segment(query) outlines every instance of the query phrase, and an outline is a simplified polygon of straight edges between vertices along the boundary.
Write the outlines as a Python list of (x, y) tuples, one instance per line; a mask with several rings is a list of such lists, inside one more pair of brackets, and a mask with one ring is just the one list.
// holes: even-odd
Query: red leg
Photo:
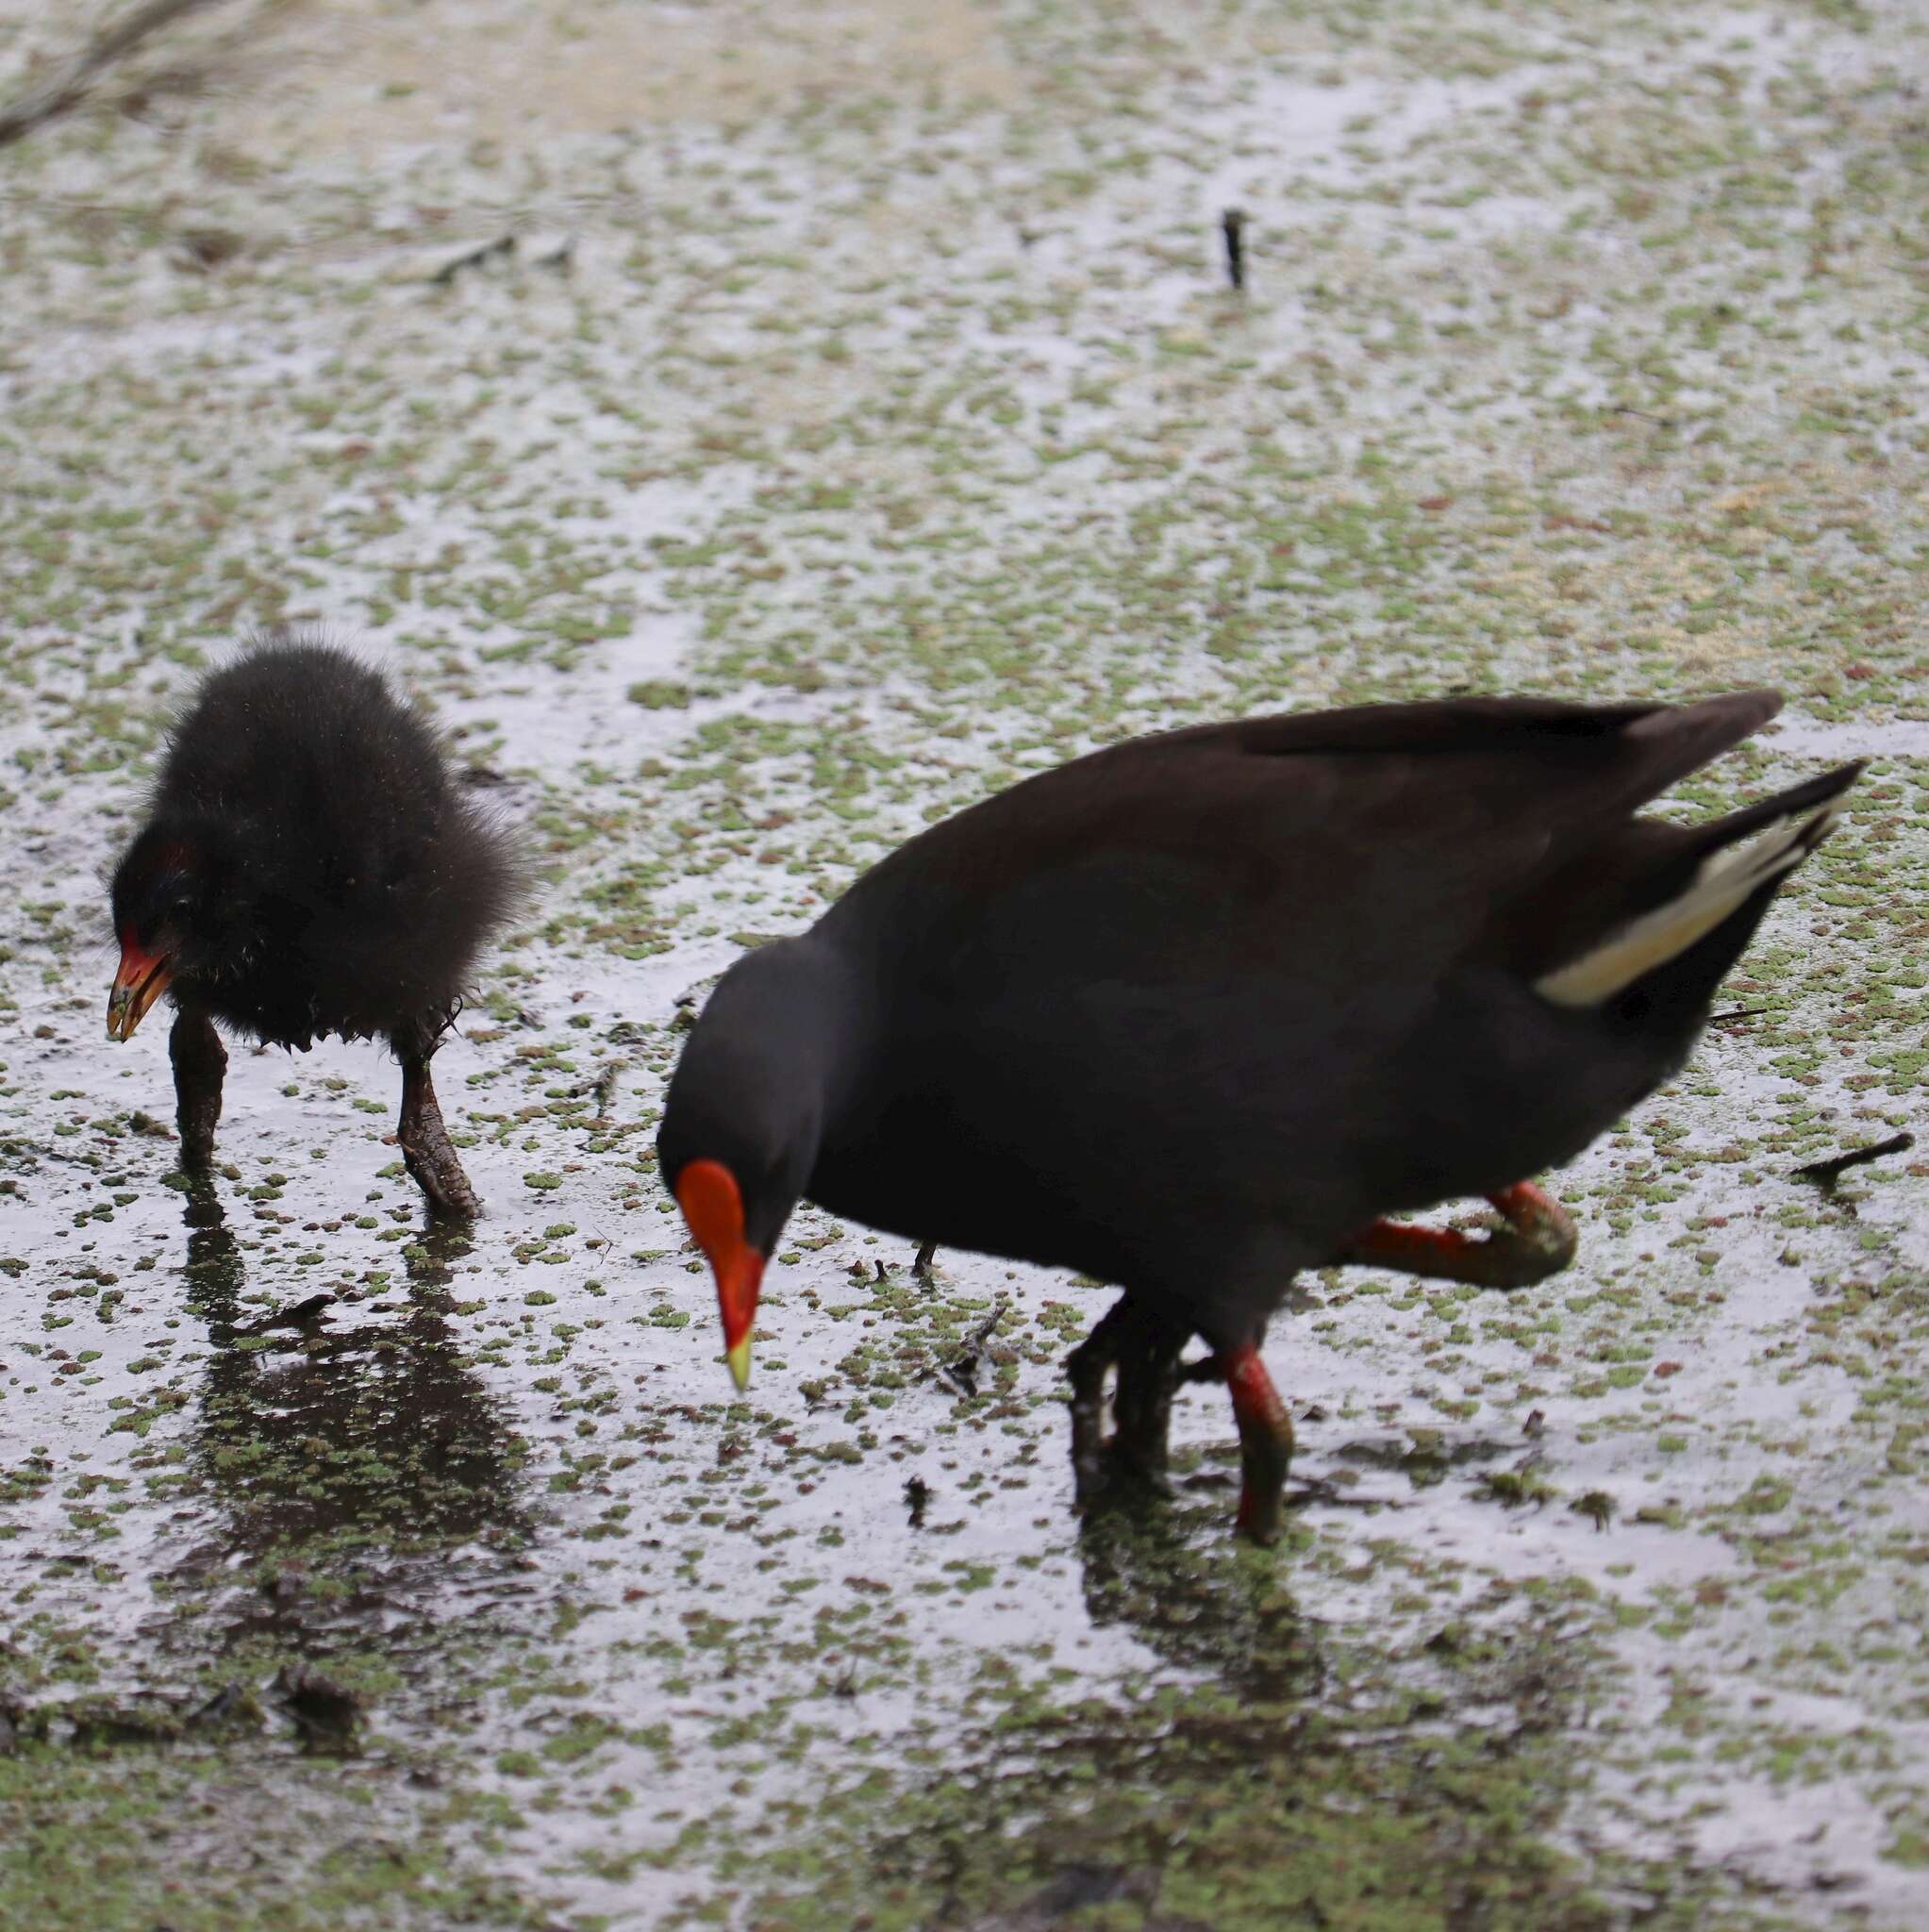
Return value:
[(1241, 1444), (1242, 1484), (1237, 1522), (1238, 1530), (1261, 1545), (1275, 1541), (1283, 1527), (1282, 1496), (1294, 1441), (1290, 1417), (1272, 1381), (1256, 1345), (1248, 1342), (1220, 1357), (1230, 1391)]
[(1341, 1252), (1339, 1261), (1386, 1267), (1417, 1275), (1505, 1290), (1528, 1287), (1565, 1268), (1573, 1257), (1578, 1237), (1570, 1217), (1552, 1197), (1533, 1183), (1522, 1182), (1488, 1197), (1507, 1224), (1482, 1237), (1381, 1219)]

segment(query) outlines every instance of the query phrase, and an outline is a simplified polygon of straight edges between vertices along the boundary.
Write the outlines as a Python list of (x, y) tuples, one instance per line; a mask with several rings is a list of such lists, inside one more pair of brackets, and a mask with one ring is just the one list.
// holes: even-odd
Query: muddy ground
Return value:
[[(34, 1932), (275, 1927), (1280, 1928), (1918, 1927), (1929, 1881), (1929, 1147), (1815, 1185), (1792, 1169), (1924, 1124), (1929, 857), (1928, 19), (1912, 4), (1413, 0), (903, 6), (559, 0), (232, 0), (122, 67), (82, 111), (0, 153), (0, 1921)], [(732, 1398), (707, 1276), (657, 1181), (650, 1142), (685, 998), (761, 936), (795, 929), (894, 840), (1022, 773), (1128, 731), (1242, 710), (1477, 689), (1680, 697), (1758, 681), (1790, 693), (1783, 724), (1680, 795), (1700, 813), (1850, 755), (1873, 760), (1843, 830), (1781, 899), (1690, 1071), (1553, 1182), (1583, 1228), (1572, 1272), (1512, 1299), (1353, 1271), (1304, 1280), (1267, 1353), (1301, 1420), (1292, 1537), (1265, 1556), (1231, 1541), (1232, 1429), (1217, 1394), (1184, 1402), (1178, 1505), (1073, 1521), (1058, 1363), (1108, 1299), (1099, 1285), (946, 1253), (925, 1284), (906, 1245), (803, 1212), (770, 1279), (755, 1385)], [(164, 1027), (103, 1039), (110, 947), (97, 874), (132, 824), (169, 708), (243, 628), (317, 620), (394, 667), (541, 850), (545, 881), (437, 1070), (489, 1216), (468, 1238), (430, 1231), (391, 1139), (397, 1071), (371, 1047), (235, 1055), (216, 1178), (175, 1173)], [(0, 0), (0, 77), (10, 92), (70, 42), (77, 11)], [(1248, 292), (1224, 288), (1218, 220), (1246, 213)]]

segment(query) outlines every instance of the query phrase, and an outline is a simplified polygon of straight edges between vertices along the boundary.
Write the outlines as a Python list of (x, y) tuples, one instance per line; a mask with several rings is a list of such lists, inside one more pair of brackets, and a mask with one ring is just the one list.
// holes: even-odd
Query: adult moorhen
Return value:
[[(1683, 1064), (1712, 998), (1785, 875), (1820, 843), (1859, 766), (1845, 766), (1723, 819), (1691, 827), (1634, 816), (1635, 809), (1767, 722), (1781, 700), (1756, 691), (1676, 708), (1490, 698), (1382, 706), (1215, 724), (1122, 742), (1022, 783), (925, 831), (868, 872), (809, 931), (746, 956), (722, 979), (685, 1046), (658, 1136), (659, 1165), (716, 1276), (729, 1364), (742, 1386), (762, 1268), (799, 1197), (889, 1232), (1099, 1275), (1128, 1291), (1073, 1358), (1074, 1466), (1090, 1476), (1103, 1377), (1118, 1362), (1122, 1439), (1156, 1460), (1178, 1349), (1196, 1331), (1230, 1387), (1243, 1451), (1239, 1526), (1261, 1541), (1276, 1535), (1292, 1429), (1257, 1350), (1295, 1270), (1357, 1259), (1510, 1288), (1564, 1266), (1574, 1242), (1566, 1216), (1524, 1177), (1571, 1158)], [(1484, 1239), (1382, 1220), (1468, 1193), (1488, 1195), (1506, 1224)]]
[(194, 1173), (210, 1163), (226, 1056), (212, 1022), (260, 1041), (304, 1050), (319, 1036), (386, 1037), (404, 1069), (398, 1140), (409, 1171), (439, 1211), (472, 1216), (479, 1207), (447, 1135), (430, 1078), (429, 1060), (457, 1014), (478, 951), (511, 913), (525, 872), (515, 839), (462, 796), (437, 735), (372, 669), (336, 647), (274, 631), (207, 678), (173, 733), (147, 819), (112, 874), (110, 909), (122, 957), (108, 1008), (108, 1037), (125, 1041), (163, 991), (177, 1009), (171, 1037), (183, 1167)]

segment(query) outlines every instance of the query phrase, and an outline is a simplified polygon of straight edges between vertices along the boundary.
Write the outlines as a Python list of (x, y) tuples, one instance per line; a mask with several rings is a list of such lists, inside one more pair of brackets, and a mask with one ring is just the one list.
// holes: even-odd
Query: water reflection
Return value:
[(1126, 1624), (1165, 1662), (1206, 1674), (1241, 1698), (1274, 1703), (1314, 1695), (1323, 1685), (1325, 1671), (1312, 1627), (1303, 1616), (1290, 1588), (1290, 1564), (1284, 1549), (1266, 1558), (1255, 1557), (1224, 1535), (1222, 1511), (1158, 1506), (1096, 1511), (1082, 1530), (1079, 1546), (1085, 1604), (1094, 1625)]
[(243, 1323), (244, 1256), (211, 1181), (193, 1182), (186, 1200), (188, 1308), (208, 1324), (212, 1350), (189, 1445), (191, 1464), (227, 1518), (230, 1546), (298, 1558), (359, 1550), (407, 1551), (480, 1540), (497, 1547), (521, 1543), (529, 1524), (522, 1495), (523, 1444), (509, 1428), (502, 1406), (470, 1366), (451, 1315), (453, 1269), (474, 1245), (466, 1230), (436, 1223), (424, 1227), (404, 1249), (406, 1305), (359, 1321), (359, 1307), (337, 1309), (349, 1323), (330, 1323), (318, 1306), (290, 1326)]

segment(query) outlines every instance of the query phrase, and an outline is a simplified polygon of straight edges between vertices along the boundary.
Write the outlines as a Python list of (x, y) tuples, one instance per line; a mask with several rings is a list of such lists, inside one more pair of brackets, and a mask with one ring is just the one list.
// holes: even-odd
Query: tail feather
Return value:
[(1688, 950), (1756, 895), (1797, 866), (1827, 838), (1841, 811), (1841, 798), (1863, 767), (1848, 765), (1705, 828), (1705, 855), (1686, 883), (1655, 907), (1621, 924), (1582, 954), (1534, 982), (1537, 992), (1555, 1005), (1572, 1008), (1598, 1007)]

